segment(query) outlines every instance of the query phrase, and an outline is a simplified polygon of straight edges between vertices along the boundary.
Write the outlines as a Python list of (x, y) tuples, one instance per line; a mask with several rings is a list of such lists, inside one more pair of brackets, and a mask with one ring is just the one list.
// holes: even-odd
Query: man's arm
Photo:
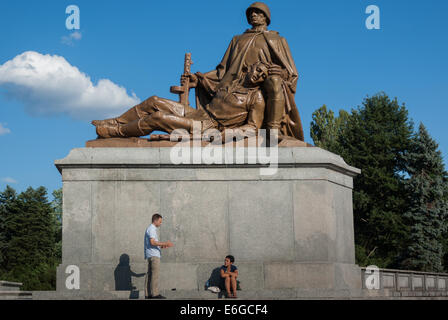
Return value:
[(157, 241), (153, 238), (151, 238), (150, 241), (151, 245), (154, 246), (158, 246), (162, 248), (163, 249), (167, 248), (172, 247), (174, 246), (172, 242), (171, 241), (161, 242)]

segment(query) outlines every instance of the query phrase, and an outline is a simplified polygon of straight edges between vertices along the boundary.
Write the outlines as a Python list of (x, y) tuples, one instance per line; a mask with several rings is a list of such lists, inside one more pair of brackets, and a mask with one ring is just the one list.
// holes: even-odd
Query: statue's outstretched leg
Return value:
[(188, 118), (178, 116), (160, 111), (153, 113), (146, 116), (141, 119), (137, 119), (129, 123), (112, 126), (105, 125), (97, 126), (97, 133), (100, 138), (129, 137), (139, 137), (148, 135), (154, 131), (163, 131), (170, 133), (176, 129), (184, 129), (191, 133), (193, 124), (193, 120)]
[(191, 133), (193, 126), (193, 119), (185, 117), (180, 117), (176, 115), (158, 111), (142, 119), (141, 126), (142, 130), (147, 134), (151, 133), (153, 131), (162, 131), (170, 133), (177, 129), (184, 129)]
[(116, 126), (120, 124), (126, 124), (136, 120), (142, 117), (144, 115), (143, 114), (140, 110), (141, 107), (142, 106), (138, 105), (130, 109), (120, 116), (116, 118), (107, 119), (103, 120), (94, 120), (93, 119), (92, 124), (96, 126)]
[(122, 124), (127, 124), (159, 111), (170, 114), (173, 114), (181, 117), (185, 115), (185, 108), (182, 104), (168, 99), (160, 98), (156, 96), (152, 96), (141, 103), (135, 106), (127, 111), (117, 118), (113, 118), (104, 120), (95, 120), (91, 123), (96, 126), (114, 126)]

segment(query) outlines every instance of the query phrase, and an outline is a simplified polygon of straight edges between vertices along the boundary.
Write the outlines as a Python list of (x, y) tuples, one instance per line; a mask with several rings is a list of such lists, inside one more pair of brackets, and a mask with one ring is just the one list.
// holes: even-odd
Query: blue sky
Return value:
[[(244, 11), (253, 1), (238, 0), (228, 1), (154, 1), (150, 0), (108, 1), (91, 0), (55, 1), (51, 0), (31, 1), (0, 1), (0, 67), (26, 52), (34, 52), (35, 56), (27, 55), (27, 59), (41, 59), (44, 66), (44, 57), (62, 56), (66, 60), (57, 66), (71, 70), (74, 75), (71, 82), (54, 80), (32, 81), (31, 87), (0, 85), (0, 191), (8, 184), (21, 192), (29, 186), (37, 187), (43, 185), (51, 191), (62, 186), (60, 175), (53, 163), (55, 159), (64, 158), (72, 148), (84, 147), (86, 141), (96, 138), (94, 127), (89, 124), (99, 113), (132, 106), (124, 104), (153, 95), (176, 99), (169, 91), (169, 86), (178, 84), (185, 52), (191, 52), (194, 60), (193, 71), (205, 72), (213, 69), (220, 61), (232, 37), (248, 28)], [(271, 7), (272, 21), (270, 29), (278, 31), (287, 39), (301, 77), (299, 83), (296, 99), (304, 126), (306, 141), (310, 142), (309, 127), (312, 112), (324, 104), (336, 111), (343, 109), (349, 110), (361, 104), (365, 97), (383, 91), (407, 106), (410, 116), (416, 123), (423, 122), (439, 144), (445, 160), (448, 150), (448, 136), (445, 132), (448, 110), (445, 96), (448, 91), (448, 25), (445, 18), (448, 11), (448, 2), (443, 0), (341, 0), (287, 1), (265, 1)], [(78, 37), (69, 39), (74, 30), (66, 30), (66, 7), (73, 4), (80, 8), (81, 24)], [(366, 7), (373, 4), (381, 9), (381, 30), (369, 30), (365, 27)], [(84, 88), (78, 88), (78, 78), (95, 87), (88, 99), (80, 103), (76, 95)], [(122, 91), (109, 103), (104, 92), (117, 92)], [(103, 93), (98, 84), (99, 79), (108, 79)]]

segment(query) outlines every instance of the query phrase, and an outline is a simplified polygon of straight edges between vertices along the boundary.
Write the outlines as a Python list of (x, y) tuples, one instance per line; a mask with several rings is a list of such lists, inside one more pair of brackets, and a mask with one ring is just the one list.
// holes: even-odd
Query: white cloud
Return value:
[(9, 177), (4, 177), (6, 178), (2, 178), (2, 181), (6, 183), (12, 184), (16, 184), (19, 182), (14, 179)]
[(0, 123), (0, 136), (3, 135), (5, 135), (11, 133), (11, 130), (5, 127), (4, 127), (2, 123)]
[(64, 44), (72, 46), (74, 46), (74, 40), (78, 41), (82, 39), (82, 35), (80, 32), (76, 31), (67, 36), (63, 36), (61, 39), (61, 42)]
[(70, 36), (74, 39), (77, 40), (81, 40), (82, 36), (82, 34), (80, 32), (76, 31), (77, 32), (73, 32)]
[(139, 98), (133, 93), (129, 96), (125, 88), (118, 85), (107, 79), (100, 79), (97, 84), (93, 84), (89, 76), (82, 72), (76, 67), (69, 64), (64, 57), (49, 54), (45, 55), (32, 51), (28, 51), (19, 55), (0, 66), (0, 85), (8, 97), (15, 98), (23, 103), (27, 111), (33, 115), (42, 115), (67, 114), (77, 119), (88, 120), (119, 115), (125, 110), (140, 102)]

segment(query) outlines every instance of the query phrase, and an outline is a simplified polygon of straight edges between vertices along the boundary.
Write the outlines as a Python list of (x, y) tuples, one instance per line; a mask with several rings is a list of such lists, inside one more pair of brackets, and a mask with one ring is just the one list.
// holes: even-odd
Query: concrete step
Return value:
[[(353, 292), (342, 290), (337, 291), (333, 290), (309, 290), (284, 289), (280, 290), (242, 290), (237, 292), (238, 300), (274, 300), (319, 299), (348, 299), (361, 296), (361, 291)], [(108, 300), (112, 299), (123, 300), (131, 299), (132, 300), (145, 300), (145, 295), (144, 291), (115, 291), (101, 292), (73, 291), (55, 292), (57, 291), (37, 292), (33, 292), (33, 299), (38, 300), (69, 299)], [(202, 290), (164, 290), (159, 293), (171, 300), (214, 300), (227, 299), (223, 292), (219, 293), (214, 293), (210, 291)]]
[(20, 291), (20, 287), (22, 286), (22, 283), (6, 281), (0, 281), (0, 292), (7, 291)]
[(448, 299), (448, 291), (436, 290), (429, 291), (417, 290), (411, 291), (413, 290), (401, 290), (399, 291), (387, 289), (377, 290), (371, 290), (363, 289), (363, 297), (366, 299), (410, 299), (429, 298), (440, 299), (438, 298), (444, 299)]
[(28, 291), (13, 291), (7, 290), (9, 291), (0, 291), (0, 300), (31, 300), (32, 298), (32, 292)]
[[(419, 291), (408, 291), (374, 290), (320, 290), (290, 289), (283, 289), (281, 290), (242, 290), (237, 292), (238, 296), (238, 300), (350, 300), (410, 300), (415, 299), (448, 300), (448, 291), (431, 291), (427, 292)], [(33, 291), (32, 300), (135, 300), (144, 300), (145, 296), (144, 291), (107, 291), (103, 292), (87, 291)], [(223, 293), (214, 293), (210, 291), (202, 290), (165, 290), (160, 292), (164, 296), (171, 300), (219, 300), (226, 299)]]

